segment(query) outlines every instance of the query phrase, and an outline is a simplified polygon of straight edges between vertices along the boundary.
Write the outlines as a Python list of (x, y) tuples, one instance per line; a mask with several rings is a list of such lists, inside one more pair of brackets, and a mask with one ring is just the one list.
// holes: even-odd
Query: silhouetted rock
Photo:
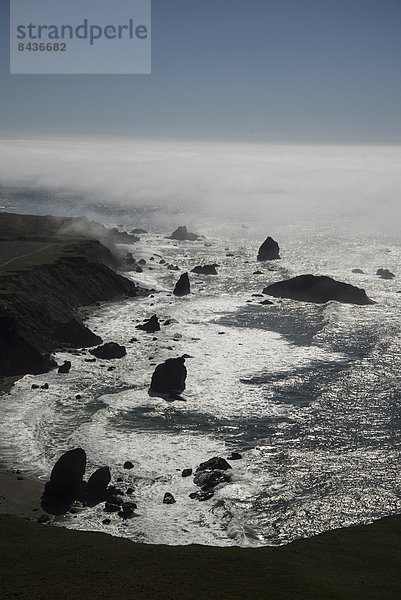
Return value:
[(216, 268), (220, 265), (216, 264), (213, 264), (209, 265), (202, 265), (204, 266), (199, 265), (192, 269), (191, 272), (204, 275), (217, 275), (217, 271)]
[(57, 461), (52, 470), (49, 483), (46, 486), (46, 494), (66, 502), (73, 501), (78, 496), (86, 466), (86, 453), (81, 447), (65, 452)]
[(97, 358), (104, 359), (110, 359), (121, 358), (126, 355), (126, 351), (125, 347), (118, 344), (114, 342), (109, 342), (88, 351)]
[(229, 455), (228, 460), (237, 460), (242, 459), (242, 455), (240, 453), (236, 452), (232, 452), (230, 456)]
[(136, 235), (145, 234), (149, 233), (145, 230), (140, 228), (136, 228), (132, 230), (131, 229), (130, 233)]
[(92, 474), (87, 483), (86, 488), (88, 498), (90, 501), (99, 500), (103, 500), (106, 494), (106, 490), (110, 482), (111, 478), (110, 471), (109, 467), (105, 466), (98, 469)]
[(109, 501), (107, 501), (103, 510), (106, 512), (110, 513), (115, 512), (119, 512), (120, 510), (120, 505)]
[(376, 273), (376, 275), (377, 275), (384, 279), (391, 279), (395, 278), (395, 274), (390, 271), (387, 269), (379, 268)]
[(183, 469), (182, 474), (181, 472), (182, 477), (187, 477), (192, 475), (192, 469), (190, 468), (185, 468), (187, 469)]
[(197, 473), (204, 470), (211, 469), (227, 470), (232, 468), (231, 467), (230, 465), (224, 458), (220, 457), (212, 457), (212, 458), (202, 463), (197, 467), (196, 472)]
[(254, 272), (253, 271), (253, 275), (258, 275), (263, 274), (263, 272), (259, 270), (258, 270)]
[(179, 269), (180, 268), (176, 265), (171, 264), (167, 265), (167, 267), (168, 270), (173, 270), (178, 271)]
[(154, 391), (154, 392), (167, 393), (176, 391), (181, 392), (185, 389), (185, 384), (187, 373), (185, 365), (185, 359), (181, 357), (177, 358), (172, 358), (168, 359), (163, 363), (158, 365), (155, 370), (152, 377), (150, 389)]
[(142, 330), (148, 332), (152, 332), (159, 331), (160, 329), (160, 324), (158, 319), (156, 315), (154, 315), (149, 319), (147, 320), (142, 324), (136, 326), (136, 329)]
[(357, 269), (353, 269), (352, 272), (353, 273), (360, 274), (364, 274), (364, 271), (362, 269), (356, 268)]
[(257, 260), (260, 261), (273, 260), (280, 259), (279, 250), (279, 244), (273, 239), (269, 235), (260, 247), (258, 253)]
[(136, 502), (124, 501), (121, 505), (120, 509), (122, 509), (118, 512), (118, 516), (125, 519), (132, 517), (134, 515), (134, 511), (137, 507)]
[(189, 233), (186, 226), (179, 226), (169, 237), (169, 239), (171, 239), (183, 241), (185, 240), (189, 241), (193, 241), (198, 240), (201, 236), (198, 235), (190, 232)]
[(174, 497), (170, 492), (166, 492), (163, 498), (163, 503), (166, 504), (172, 504), (176, 503), (176, 501)]
[(181, 296), (186, 295), (190, 293), (190, 284), (189, 280), (188, 273), (183, 273), (180, 277), (176, 284), (174, 289), (173, 294), (177, 296)]
[(206, 491), (217, 486), (217, 485), (231, 481), (231, 477), (226, 471), (217, 469), (211, 470), (203, 470), (195, 474), (193, 482), (200, 487), (204, 491)]
[(360, 305), (374, 304), (374, 302), (368, 298), (364, 290), (355, 286), (338, 281), (326, 276), (316, 276), (308, 274), (299, 276), (267, 286), (263, 289), (263, 293), (271, 296), (291, 299), (308, 302), (319, 303), (324, 303), (333, 300), (344, 303), (350, 303)]
[(123, 466), (123, 468), (129, 470), (133, 468), (134, 466), (134, 464), (130, 461), (126, 461)]
[(65, 374), (69, 372), (71, 368), (71, 362), (69, 361), (64, 361), (64, 363), (58, 367), (58, 373), (63, 374)]

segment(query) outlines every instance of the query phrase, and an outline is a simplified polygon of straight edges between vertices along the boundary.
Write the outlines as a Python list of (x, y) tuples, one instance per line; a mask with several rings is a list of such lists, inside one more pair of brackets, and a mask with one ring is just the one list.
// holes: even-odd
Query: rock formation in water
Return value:
[(190, 283), (188, 275), (188, 273), (183, 273), (177, 282), (173, 291), (173, 294), (177, 296), (181, 296), (186, 295), (190, 293)]
[(184, 241), (195, 241), (201, 238), (202, 237), (194, 233), (188, 232), (187, 227), (185, 226), (179, 226), (169, 237), (169, 239)]
[(217, 275), (217, 271), (216, 269), (219, 265), (215, 263), (214, 264), (206, 265), (199, 265), (194, 268), (190, 271), (198, 274), (207, 275)]
[(68, 374), (71, 368), (71, 361), (66, 360), (63, 364), (59, 366), (58, 371), (59, 374)]
[(195, 485), (197, 485), (205, 492), (212, 490), (219, 484), (231, 481), (231, 477), (227, 471), (232, 467), (223, 457), (214, 457), (199, 465), (195, 472), (194, 481)]
[(377, 275), (384, 279), (391, 279), (395, 278), (395, 274), (390, 271), (387, 269), (379, 268), (376, 273), (376, 275)]
[(153, 315), (150, 319), (144, 321), (144, 323), (136, 326), (136, 329), (141, 330), (148, 332), (155, 332), (160, 330), (160, 324), (157, 316)]
[(352, 285), (337, 281), (327, 276), (316, 276), (307, 274), (269, 285), (263, 289), (263, 293), (271, 296), (315, 303), (324, 303), (333, 300), (344, 303), (350, 303), (360, 305), (375, 304), (372, 300), (368, 298), (364, 289)]
[(54, 498), (63, 502), (71, 502), (77, 498), (79, 494), (86, 466), (86, 452), (81, 448), (76, 448), (65, 453), (58, 459), (53, 468), (51, 473), (50, 480), (46, 485), (46, 494)]
[(90, 353), (98, 358), (103, 359), (112, 359), (121, 358), (126, 355), (126, 349), (125, 347), (114, 342), (109, 342), (95, 348), (89, 350)]
[(280, 259), (279, 250), (279, 244), (273, 239), (269, 235), (260, 247), (258, 252), (257, 259), (259, 261), (275, 260)]
[(185, 358), (181, 357), (173, 358), (168, 359), (163, 363), (157, 366), (153, 374), (151, 381), (150, 389), (155, 392), (163, 393), (176, 392), (182, 392), (185, 388), (187, 372), (185, 365)]
[(98, 469), (92, 474), (87, 483), (86, 488), (87, 496), (89, 501), (96, 501), (105, 500), (107, 493), (107, 488), (111, 480), (110, 468), (107, 465)]

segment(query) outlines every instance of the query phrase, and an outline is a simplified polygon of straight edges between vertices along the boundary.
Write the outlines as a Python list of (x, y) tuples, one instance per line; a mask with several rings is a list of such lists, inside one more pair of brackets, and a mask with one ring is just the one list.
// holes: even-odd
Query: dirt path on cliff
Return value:
[(19, 259), (28, 257), (32, 255), (40, 252), (47, 249), (52, 246), (56, 245), (56, 243), (54, 242), (49, 244), (45, 245), (40, 248), (25, 254), (20, 255), (12, 258), (0, 264), (0, 268), (2, 268), (15, 261)]

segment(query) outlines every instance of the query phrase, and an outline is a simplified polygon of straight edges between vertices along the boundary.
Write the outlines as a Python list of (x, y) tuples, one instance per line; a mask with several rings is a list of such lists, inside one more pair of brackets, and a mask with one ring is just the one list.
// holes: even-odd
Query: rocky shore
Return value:
[(29, 216), (0, 213), (0, 376), (5, 377), (44, 373), (56, 365), (50, 354), (55, 350), (62, 348), (79, 348), (98, 345), (103, 341), (84, 325), (78, 314), (78, 307), (123, 297), (134, 297), (142, 293), (133, 282), (115, 272), (122, 260), (115, 247), (116, 242), (135, 243), (139, 238), (114, 229), (108, 230), (102, 226), (83, 219)]
[(253, 549), (200, 546), (163, 546), (140, 544), (105, 534), (68, 530), (62, 527), (52, 527), (27, 520), (32, 515), (44, 515), (41, 521), (46, 523), (46, 515), (39, 509), (39, 499), (44, 487), (40, 483), (27, 480), (17, 473), (0, 473), (0, 546), (1, 560), (0, 597), (5, 600), (17, 597), (23, 600), (50, 600), (56, 596), (61, 600), (110, 598), (169, 599), (179, 597), (183, 599), (261, 599), (350, 600), (392, 600), (401, 596), (401, 517), (397, 515), (384, 518), (371, 524), (330, 531), (308, 539), (295, 541), (285, 546)]

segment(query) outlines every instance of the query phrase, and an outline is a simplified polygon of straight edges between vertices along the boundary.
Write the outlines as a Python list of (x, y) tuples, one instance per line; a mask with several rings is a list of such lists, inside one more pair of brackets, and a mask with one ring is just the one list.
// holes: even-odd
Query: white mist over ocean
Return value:
[[(148, 543), (234, 545), (280, 544), (336, 527), (368, 521), (401, 510), (401, 454), (400, 231), (400, 147), (288, 147), (180, 142), (73, 140), (10, 140), (0, 144), (2, 210), (25, 213), (86, 216), (127, 231), (139, 226), (150, 232), (128, 250), (147, 261), (142, 274), (128, 272), (127, 276), (157, 291), (151, 298), (102, 305), (92, 314), (87, 324), (106, 341), (116, 341), (127, 346), (127, 357), (112, 362), (115, 369), (108, 372), (109, 361), (85, 362), (84, 357), (59, 353), (57, 361), (72, 360), (70, 375), (25, 376), (15, 386), (0, 408), (1, 459), (39, 478), (47, 478), (55, 460), (65, 450), (80, 445), (88, 452), (90, 469), (107, 464), (122, 488), (133, 487), (137, 516), (104, 527), (102, 505), (68, 518), (68, 526), (106, 531)], [(269, 283), (304, 273), (324, 274), (364, 288), (376, 304), (371, 306), (317, 305), (274, 299), (271, 306), (260, 305), (260, 292)], [(233, 482), (223, 486), (206, 503), (188, 498), (196, 489), (191, 478), (181, 478), (181, 469), (193, 467), (214, 455), (227, 456), (236, 450), (244, 457), (233, 463)], [(166, 402), (147, 393), (155, 363), (188, 353), (186, 402)], [(193, 293), (184, 299), (168, 296), (179, 274), (203, 263), (219, 263), (217, 276), (190, 275)], [(257, 249), (268, 234), (280, 244), (281, 261), (256, 263)], [(136, 324), (152, 314), (176, 320), (154, 336), (135, 330)], [(206, 237), (196, 242), (175, 242), (164, 237), (181, 224)], [(393, 270), (397, 278), (385, 281), (375, 275), (379, 267)], [(178, 502), (170, 507), (162, 504), (164, 492), (171, 491)], [(161, 259), (179, 265), (179, 272), (167, 271)], [(49, 390), (31, 390), (32, 383), (49, 382)], [(121, 467), (126, 459), (135, 463), (129, 473)]]

